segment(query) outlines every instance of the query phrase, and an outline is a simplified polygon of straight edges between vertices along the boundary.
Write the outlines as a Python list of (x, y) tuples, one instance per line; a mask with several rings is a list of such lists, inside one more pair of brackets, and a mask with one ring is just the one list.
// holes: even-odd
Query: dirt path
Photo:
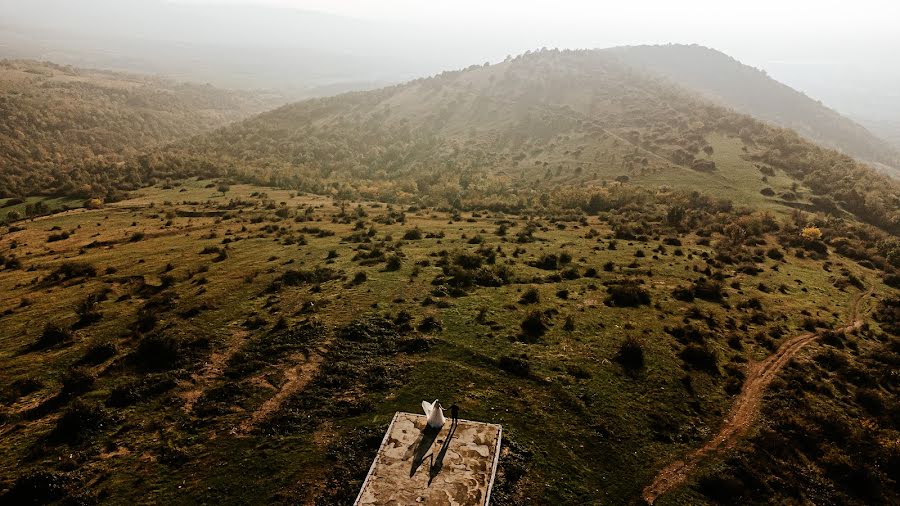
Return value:
[(295, 393), (301, 391), (315, 376), (323, 362), (322, 349), (317, 352), (311, 352), (304, 361), (284, 371), (285, 382), (277, 393), (266, 401), (237, 427), (232, 432), (236, 434), (241, 435), (249, 433), (253, 428), (265, 419), (272, 413), (279, 409), (285, 400)]
[(244, 343), (248, 335), (248, 331), (241, 329), (237, 329), (232, 332), (231, 340), (223, 351), (212, 353), (209, 359), (200, 371), (190, 375), (195, 387), (179, 395), (184, 399), (185, 403), (182, 409), (187, 413), (191, 412), (196, 402), (202, 395), (210, 383), (222, 375), (228, 362)]
[[(805, 333), (787, 339), (776, 352), (760, 362), (750, 364), (745, 381), (719, 432), (709, 441), (689, 454), (682, 460), (677, 460), (660, 471), (651, 484), (643, 490), (642, 497), (648, 504), (652, 504), (660, 496), (683, 484), (697, 466), (707, 455), (731, 448), (753, 423), (759, 412), (765, 390), (780, 371), (803, 347), (821, 336), (821, 332)], [(860, 308), (863, 299), (875, 292), (874, 287), (857, 295), (851, 304), (850, 323), (834, 330), (841, 332), (848, 332), (859, 328), (862, 324)]]

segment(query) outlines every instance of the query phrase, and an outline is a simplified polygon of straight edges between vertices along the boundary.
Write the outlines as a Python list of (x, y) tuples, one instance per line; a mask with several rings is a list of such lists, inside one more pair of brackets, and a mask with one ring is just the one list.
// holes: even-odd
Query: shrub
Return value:
[(143, 307), (138, 310), (137, 317), (134, 328), (138, 331), (142, 333), (148, 332), (154, 328), (158, 320), (156, 309), (149, 307)]
[(70, 495), (76, 481), (67, 474), (45, 470), (29, 471), (18, 477), (9, 490), (0, 497), (0, 503), (14, 505), (26, 505), (49, 504), (64, 499)]
[(352, 285), (359, 285), (363, 283), (367, 280), (367, 275), (365, 272), (361, 271), (355, 274), (351, 282)]
[(882, 414), (885, 409), (885, 403), (880, 393), (876, 389), (863, 388), (857, 389), (856, 397), (856, 401), (862, 406), (871, 414), (877, 416)]
[(439, 331), (443, 329), (442, 323), (436, 317), (429, 315), (424, 318), (420, 323), (416, 329), (420, 332), (427, 333)]
[(569, 268), (564, 270), (559, 275), (564, 279), (568, 280), (572, 280), (579, 279), (581, 276), (577, 269), (573, 268)]
[(99, 321), (102, 317), (101, 313), (96, 309), (99, 303), (105, 296), (105, 294), (92, 294), (88, 296), (77, 306), (75, 311), (79, 318), (77, 325), (83, 327)]
[(243, 327), (250, 330), (254, 330), (259, 329), (267, 325), (267, 320), (257, 314), (253, 314), (246, 319), (243, 323)]
[(766, 252), (766, 256), (771, 259), (779, 261), (784, 259), (784, 253), (777, 248), (773, 247)]
[(718, 359), (716, 353), (705, 346), (698, 343), (693, 343), (688, 345), (680, 352), (679, 356), (689, 368), (715, 375), (719, 375), (718, 364), (717, 366)]
[(416, 228), (410, 229), (405, 232), (403, 236), (403, 240), (421, 240), (423, 236), (422, 232), (417, 226)]
[(387, 261), (385, 267), (385, 271), (396, 271), (400, 269), (402, 265), (402, 259), (397, 255), (392, 255), (387, 258)]
[(311, 270), (289, 270), (280, 276), (277, 280), (273, 281), (272, 288), (276, 289), (282, 286), (296, 286), (306, 284), (317, 284), (340, 278), (340, 273), (333, 269), (322, 267), (317, 267)]
[(141, 340), (135, 351), (131, 354), (130, 358), (133, 363), (139, 367), (146, 370), (165, 370), (174, 368), (179, 362), (181, 348), (179, 343), (176, 339), (169, 336), (156, 335), (152, 335)]
[(672, 296), (677, 300), (685, 302), (693, 302), (695, 299), (695, 295), (693, 289), (690, 287), (676, 287), (673, 291)]
[(720, 302), (724, 297), (724, 288), (721, 282), (704, 278), (700, 278), (693, 283), (691, 287), (679, 287), (673, 290), (673, 297), (680, 301), (690, 302), (697, 298), (714, 302)]
[(520, 326), (524, 337), (534, 339), (539, 338), (545, 334), (548, 329), (548, 324), (546, 316), (544, 313), (538, 310), (532, 311), (525, 317)]
[(110, 393), (106, 403), (107, 406), (120, 408), (130, 406), (149, 399), (172, 389), (176, 387), (176, 382), (170, 373), (165, 374), (152, 374), (144, 376), (138, 379), (121, 384), (115, 387)]
[(521, 297), (519, 301), (520, 304), (534, 304), (540, 302), (540, 295), (538, 291), (534, 288), (529, 288)]
[(501, 356), (498, 361), (498, 367), (502, 370), (519, 377), (528, 377), (530, 374), (530, 364), (527, 355), (523, 354), (520, 356), (515, 356), (509, 355)]
[(53, 233), (48, 236), (47, 242), (55, 242), (64, 240), (69, 238), (70, 236), (69, 232), (64, 231), (57, 233)]
[(821, 230), (817, 227), (813, 226), (805, 227), (801, 232), (801, 236), (804, 240), (812, 242), (813, 241), (818, 241), (823, 235)]
[(554, 254), (546, 254), (536, 261), (530, 262), (529, 261), (529, 265), (533, 267), (545, 270), (558, 270), (560, 263), (559, 258)]
[(896, 274), (887, 274), (884, 278), (884, 283), (890, 287), (900, 289), (900, 275)]
[(21, 378), (13, 381), (7, 386), (0, 389), (0, 402), (13, 402), (26, 395), (30, 394), (39, 390), (43, 387), (43, 383), (39, 380), (32, 378)]
[(73, 396), (82, 394), (91, 390), (97, 377), (88, 369), (76, 367), (69, 370), (62, 379), (62, 387), (61, 391), (64, 396)]
[(637, 307), (643, 305), (649, 305), (651, 302), (650, 294), (635, 281), (629, 280), (609, 284), (607, 287), (608, 297), (605, 302), (608, 306), (619, 307)]
[(89, 264), (81, 262), (67, 262), (62, 264), (48, 275), (47, 279), (52, 282), (84, 277), (95, 277), (97, 274), (96, 268)]
[(567, 373), (577, 379), (590, 379), (592, 376), (589, 370), (583, 366), (578, 364), (567, 364), (566, 369)]
[(720, 281), (708, 280), (704, 278), (701, 278), (695, 281), (693, 289), (696, 297), (705, 300), (714, 302), (723, 300), (723, 286)]
[(705, 495), (717, 503), (726, 504), (735, 504), (746, 498), (746, 488), (743, 482), (738, 478), (726, 476), (705, 476), (699, 480), (699, 490)]
[(645, 362), (644, 355), (643, 345), (637, 338), (630, 336), (621, 344), (617, 353), (614, 359), (627, 371), (637, 371), (644, 367)]
[(73, 336), (71, 330), (53, 322), (51, 322), (46, 324), (41, 335), (31, 348), (36, 349), (43, 349), (58, 345), (71, 340)]
[(79, 362), (85, 364), (99, 364), (116, 355), (117, 350), (114, 344), (105, 342), (92, 344), (87, 350)]
[(104, 408), (98, 404), (89, 404), (77, 399), (60, 417), (55, 428), (50, 435), (53, 440), (70, 443), (83, 442), (102, 429), (109, 423), (110, 418)]

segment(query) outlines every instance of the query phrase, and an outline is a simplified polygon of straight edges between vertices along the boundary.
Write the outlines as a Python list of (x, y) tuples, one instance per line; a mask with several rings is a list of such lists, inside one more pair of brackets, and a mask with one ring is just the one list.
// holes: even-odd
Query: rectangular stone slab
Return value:
[(455, 429), (449, 419), (440, 431), (426, 430), (426, 416), (403, 412), (396, 412), (354, 504), (358, 506), (391, 505), (461, 506), (488, 505), (499, 457), (502, 429), (500, 425), (458, 419)]

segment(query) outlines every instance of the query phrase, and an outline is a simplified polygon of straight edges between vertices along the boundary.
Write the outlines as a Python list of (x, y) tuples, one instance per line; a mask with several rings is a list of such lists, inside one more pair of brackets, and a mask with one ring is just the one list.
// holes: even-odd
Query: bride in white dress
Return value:
[(442, 407), (436, 398), (435, 401), (431, 403), (422, 400), (422, 407), (427, 418), (427, 423), (430, 428), (441, 429), (445, 423), (445, 419)]

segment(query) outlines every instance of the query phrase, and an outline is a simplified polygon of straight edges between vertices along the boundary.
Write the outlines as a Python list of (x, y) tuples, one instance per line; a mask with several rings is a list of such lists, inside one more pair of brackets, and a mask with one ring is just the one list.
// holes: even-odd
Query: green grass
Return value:
[[(653, 260), (659, 237), (645, 242), (618, 240), (616, 250), (607, 249), (612, 228), (598, 217), (536, 232), (537, 243), (516, 244), (513, 237), (526, 221), (520, 216), (505, 216), (515, 224), (504, 239), (494, 234), (499, 216), (485, 215), (451, 222), (451, 214), (431, 210), (407, 213), (405, 224), (375, 224), (377, 238), (395, 246), (406, 230), (416, 227), (445, 236), (399, 243), (404, 263), (396, 272), (353, 262), (355, 244), (344, 242), (355, 225), (331, 222), (339, 209), (331, 199), (235, 184), (224, 197), (206, 181), (189, 181), (169, 189), (147, 188), (134, 198), (96, 210), (57, 215), (21, 224), (25, 229), (0, 238), (0, 252), (21, 259), (22, 269), (0, 271), (1, 310), (11, 312), (0, 319), (0, 378), (4, 384), (27, 377), (42, 381), (42, 389), (3, 406), (8, 427), (0, 454), (0, 480), (8, 483), (27, 469), (77, 470), (84, 483), (99, 480), (93, 488), (121, 501), (133, 500), (170, 503), (282, 501), (287, 494), (319, 494), (322, 482), (342, 469), (328, 453), (355, 429), (383, 430), (396, 410), (415, 411), (421, 400), (437, 397), (460, 405), (466, 418), (501, 424), (515, 451), (529, 453), (527, 474), (514, 486), (515, 497), (548, 504), (617, 503), (636, 498), (658, 469), (716, 431), (732, 396), (725, 390), (726, 377), (685, 371), (677, 343), (664, 328), (681, 325), (692, 307), (721, 324), (730, 317), (743, 322), (749, 314), (734, 307), (739, 301), (758, 296), (770, 319), (741, 331), (716, 330), (710, 345), (719, 355), (720, 366), (763, 358), (770, 351), (751, 337), (778, 325), (787, 336), (800, 331), (802, 309), (829, 322), (842, 318), (854, 289), (840, 290), (833, 285), (841, 265), (872, 283), (876, 274), (835, 256), (829, 273), (818, 260), (791, 258), (782, 263), (766, 259), (758, 276), (731, 273), (741, 289), (727, 288), (729, 307), (702, 301), (689, 304), (673, 299), (672, 290), (697, 278), (702, 253), (715, 254), (690, 234), (682, 237), (685, 256), (674, 256), (672, 247)], [(294, 364), (290, 355), (258, 374), (237, 380), (239, 401), (231, 412), (206, 418), (184, 412), (182, 395), (196, 387), (208, 391), (232, 381), (219, 375), (198, 386), (190, 374), (200, 369), (205, 358), (176, 373), (179, 385), (172, 391), (126, 408), (112, 409), (116, 420), (90, 442), (75, 448), (44, 443), (59, 411), (27, 418), (23, 409), (59, 392), (63, 375), (96, 342), (114, 342), (119, 352), (113, 359), (93, 367), (98, 381), (82, 398), (102, 402), (113, 388), (139, 375), (125, 358), (141, 340), (132, 328), (140, 307), (150, 298), (126, 282), (141, 275), (149, 286), (160, 285), (166, 265), (171, 263), (176, 308), (160, 312), (157, 331), (184, 340), (207, 338), (212, 352), (223, 352), (240, 334), (234, 331), (252, 315), (265, 318), (265, 328), (248, 330), (247, 340), (262, 338), (280, 317), (292, 324), (313, 316), (333, 331), (362, 316), (412, 313), (415, 323), (430, 315), (443, 322), (428, 352), (374, 357), (399, 379), (382, 391), (369, 391), (364, 384), (337, 391), (325, 404), (362, 398), (371, 407), (350, 416), (315, 416), (312, 427), (274, 436), (256, 432), (238, 437), (231, 431), (282, 384), (282, 370)], [(432, 281), (439, 273), (436, 252), (473, 252), (480, 247), (467, 241), (478, 234), (512, 271), (516, 283), (496, 288), (473, 288), (463, 297), (434, 297)], [(73, 325), (80, 300), (107, 287), (111, 292), (99, 306), (101, 321), (74, 331), (73, 343), (48, 350), (25, 352), (49, 320)], [(636, 308), (607, 307), (604, 282), (627, 277), (644, 278), (653, 305)], [(548, 282), (531, 282), (552, 273), (527, 265), (544, 254), (569, 252), (577, 269), (597, 268), (598, 277)], [(343, 272), (347, 279), (324, 282), (318, 291), (302, 285), (269, 292), (269, 284), (286, 270), (326, 266)], [(534, 309), (555, 310), (548, 333), (532, 344), (517, 342), (520, 321)], [(302, 223), (279, 219), (250, 193), (263, 191), (277, 204), (313, 206), (315, 222)], [(614, 358), (626, 337), (637, 337), (644, 345), (646, 366), (636, 375), (628, 375)], [(57, 266), (72, 261), (91, 263), (99, 270), (96, 277), (50, 285), (41, 280)], [(237, 197), (261, 203), (223, 217), (180, 217), (176, 211), (203, 210)], [(714, 143), (723, 178), (738, 181), (751, 170), (734, 160), (725, 141)], [(496, 367), (500, 356), (527, 354), (532, 374), (524, 379)], [(306, 245), (283, 243), (306, 225), (335, 232), (327, 238), (305, 233)], [(350, 474), (360, 480), (374, 454), (364, 451)], [(227, 247), (227, 258), (220, 262), (199, 253), (207, 246)], [(540, 291), (540, 303), (526, 306), (517, 302), (529, 287)], [(75, 231), (68, 240), (45, 242), (53, 227)], [(388, 208), (365, 203), (367, 227)], [(732, 350), (725, 342), (733, 332), (740, 332), (744, 351)], [(655, 436), (661, 415), (671, 428), (668, 440)], [(757, 291), (760, 281), (771, 287), (787, 285), (787, 293)], [(187, 319), (177, 313), (204, 304), (209, 308)], [(348, 283), (356, 272), (366, 272), (368, 281), (354, 287)], [(263, 230), (269, 223), (293, 231), (281, 235)], [(695, 393), (686, 392), (681, 380), (690, 375)], [(412, 276), (415, 263), (426, 260), (431, 263)], [(302, 406), (302, 391), (286, 405)], [(575, 322), (575, 330), (563, 329), (567, 316)], [(600, 268), (610, 260), (616, 265), (613, 273)], [(569, 291), (566, 300), (555, 295), (561, 288)], [(593, 227), (601, 239), (585, 237)], [(421, 305), (428, 296), (440, 304)], [(339, 256), (326, 265), (331, 249)]]

